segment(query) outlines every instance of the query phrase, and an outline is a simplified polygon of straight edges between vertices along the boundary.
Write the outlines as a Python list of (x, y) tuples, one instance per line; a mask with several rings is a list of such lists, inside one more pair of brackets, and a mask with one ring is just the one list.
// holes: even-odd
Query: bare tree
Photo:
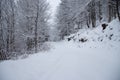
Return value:
[(47, 0), (25, 0), (23, 1), (19, 1), (18, 4), (21, 11), (20, 11), (19, 15), (22, 15), (20, 16), (21, 20), (19, 21), (19, 25), (21, 25), (21, 26), (24, 30), (24, 32), (25, 36), (24, 36), (26, 39), (27, 50), (31, 51), (32, 50), (33, 52), (33, 48), (36, 54), (38, 51), (39, 46), (46, 41), (45, 39), (48, 34), (49, 31), (48, 30), (47, 22), (49, 18), (49, 16), (47, 12), (49, 8), (48, 9), (49, 5), (46, 1)]

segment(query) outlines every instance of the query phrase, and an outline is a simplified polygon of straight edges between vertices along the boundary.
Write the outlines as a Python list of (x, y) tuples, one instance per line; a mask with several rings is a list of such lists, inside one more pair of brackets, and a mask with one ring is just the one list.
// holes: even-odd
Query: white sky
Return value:
[(51, 8), (50, 11), (52, 19), (51, 17), (50, 22), (53, 23), (54, 23), (54, 17), (56, 13), (57, 6), (59, 5), (60, 1), (61, 0), (47, 0), (50, 4)]

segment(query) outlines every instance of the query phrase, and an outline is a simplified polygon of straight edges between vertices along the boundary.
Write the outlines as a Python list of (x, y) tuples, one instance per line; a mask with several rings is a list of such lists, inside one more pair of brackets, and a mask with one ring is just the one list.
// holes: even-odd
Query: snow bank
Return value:
[[(86, 29), (78, 30), (80, 31), (75, 34), (70, 35), (72, 36), (66, 37), (68, 38), (66, 39), (71, 38), (71, 41), (76, 42), (78, 44), (80, 45), (78, 46), (83, 46), (87, 45), (87, 48), (89, 43), (91, 45), (88, 47), (98, 47), (100, 43), (101, 44), (104, 44), (109, 46), (109, 47), (113, 46), (111, 47), (119, 47), (120, 43), (120, 22), (118, 20), (114, 20), (110, 23), (108, 23), (108, 25), (105, 30), (103, 30), (101, 25), (102, 25), (102, 24), (99, 26), (98, 27), (91, 30), (92, 29), (84, 30)], [(81, 39), (87, 40), (85, 41), (81, 41)], [(94, 45), (97, 43), (98, 43), (98, 45)], [(105, 45), (101, 46), (101, 47), (105, 47), (103, 46)]]

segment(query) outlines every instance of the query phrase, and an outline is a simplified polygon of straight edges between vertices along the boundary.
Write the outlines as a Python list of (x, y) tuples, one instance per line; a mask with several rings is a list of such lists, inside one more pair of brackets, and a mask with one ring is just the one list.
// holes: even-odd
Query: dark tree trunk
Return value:
[(35, 25), (35, 53), (39, 52), (38, 51), (38, 24), (39, 12), (39, 0), (38, 1), (38, 2), (36, 6), (37, 6), (37, 11), (35, 12), (37, 12), (36, 16)]
[(120, 3), (119, 5), (120, 1), (118, 0), (116, 0), (116, 9), (119, 21), (120, 21), (120, 17), (119, 8)]

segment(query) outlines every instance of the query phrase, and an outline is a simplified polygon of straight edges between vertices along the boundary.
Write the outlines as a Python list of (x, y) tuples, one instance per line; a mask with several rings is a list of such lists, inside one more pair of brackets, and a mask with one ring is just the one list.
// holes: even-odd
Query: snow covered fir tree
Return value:
[(120, 80), (120, 0), (0, 0), (0, 80)]

